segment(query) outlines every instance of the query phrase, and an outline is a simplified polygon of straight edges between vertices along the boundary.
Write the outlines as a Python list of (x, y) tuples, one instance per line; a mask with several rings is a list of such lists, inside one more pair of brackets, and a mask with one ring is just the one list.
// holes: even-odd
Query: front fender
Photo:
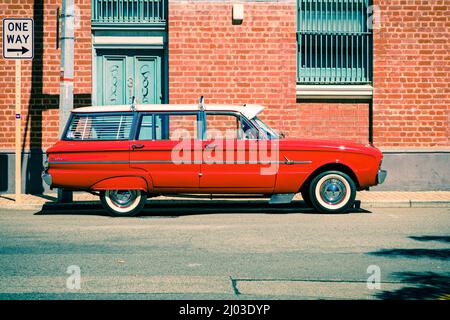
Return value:
[(145, 179), (141, 177), (129, 176), (120, 177), (108, 178), (98, 182), (92, 185), (90, 189), (95, 190), (140, 190), (148, 192), (148, 187), (147, 183)]

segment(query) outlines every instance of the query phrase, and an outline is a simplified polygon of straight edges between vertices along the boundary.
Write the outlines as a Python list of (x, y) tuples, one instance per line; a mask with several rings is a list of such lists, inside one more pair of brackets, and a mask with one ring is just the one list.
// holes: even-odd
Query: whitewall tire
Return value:
[(346, 211), (353, 206), (356, 196), (356, 186), (354, 181), (345, 173), (338, 171), (327, 171), (316, 176), (311, 182), (309, 190), (309, 196), (314, 207), (319, 211), (323, 213), (341, 213)]
[(141, 211), (145, 204), (147, 197), (146, 193), (145, 193), (140, 190), (107, 190), (101, 192), (100, 197), (101, 202), (106, 211), (112, 216), (133, 216), (137, 214)]

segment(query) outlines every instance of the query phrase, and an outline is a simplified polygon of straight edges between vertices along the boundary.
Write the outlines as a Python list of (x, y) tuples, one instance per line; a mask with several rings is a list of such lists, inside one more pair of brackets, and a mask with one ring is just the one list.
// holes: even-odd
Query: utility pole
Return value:
[[(74, 35), (75, 23), (74, 0), (62, 0), (62, 13), (61, 17), (62, 21), (61, 44), (61, 60), (60, 83), (59, 117), (59, 134), (62, 134), (66, 123), (73, 108), (73, 93), (74, 71)], [(58, 189), (58, 202), (73, 202), (73, 192), (62, 189)]]

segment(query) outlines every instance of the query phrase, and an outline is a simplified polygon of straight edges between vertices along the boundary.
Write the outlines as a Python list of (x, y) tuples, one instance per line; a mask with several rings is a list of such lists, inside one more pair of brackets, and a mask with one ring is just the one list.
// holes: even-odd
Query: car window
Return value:
[(133, 120), (133, 114), (106, 114), (74, 114), (71, 118), (65, 137), (65, 139), (72, 140), (124, 140), (129, 139)]
[(146, 114), (141, 117), (140, 126), (138, 137), (139, 140), (172, 140), (193, 139), (197, 139), (198, 126), (196, 114)]
[(235, 114), (217, 113), (206, 113), (206, 139), (210, 140), (213, 139), (257, 139), (257, 133), (254, 127), (251, 126), (248, 122), (241, 118), (241, 116)]
[(146, 115), (143, 115), (141, 119), (140, 128), (138, 138), (140, 140), (159, 140), (166, 139), (167, 135), (164, 135), (163, 130), (163, 118), (159, 115), (155, 115), (150, 114)]
[(257, 117), (253, 118), (253, 121), (257, 123), (257, 124), (266, 134), (267, 138), (272, 139), (279, 139), (279, 137), (278, 133)]

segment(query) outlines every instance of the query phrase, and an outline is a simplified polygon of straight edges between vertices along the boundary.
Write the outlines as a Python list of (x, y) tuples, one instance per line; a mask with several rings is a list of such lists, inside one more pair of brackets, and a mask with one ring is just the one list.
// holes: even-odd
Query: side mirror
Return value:
[(285, 138), (286, 136), (285, 132), (283, 131), (282, 130), (279, 134), (280, 138)]

